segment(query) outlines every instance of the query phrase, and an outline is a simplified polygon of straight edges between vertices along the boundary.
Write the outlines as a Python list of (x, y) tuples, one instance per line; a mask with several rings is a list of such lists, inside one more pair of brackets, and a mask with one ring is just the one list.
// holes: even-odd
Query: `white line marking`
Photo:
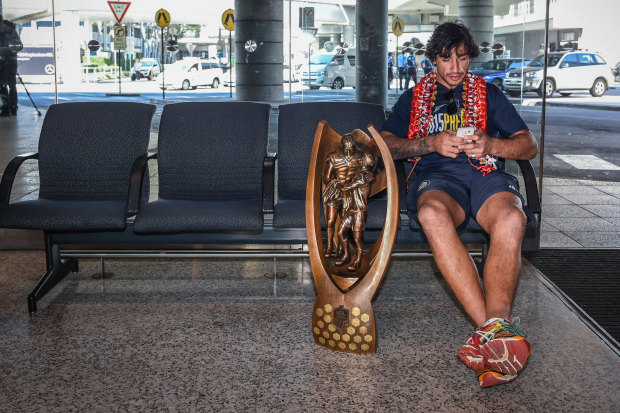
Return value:
[(592, 155), (562, 155), (554, 154), (555, 157), (571, 165), (577, 169), (588, 170), (620, 170), (620, 167), (619, 167), (596, 156)]

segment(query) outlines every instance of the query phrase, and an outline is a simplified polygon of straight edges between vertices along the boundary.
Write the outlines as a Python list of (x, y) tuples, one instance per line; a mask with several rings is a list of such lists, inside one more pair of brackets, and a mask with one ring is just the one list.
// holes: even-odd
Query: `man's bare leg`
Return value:
[(484, 269), (484, 280), (486, 303), (486, 320), (493, 318), (509, 318), (518, 282), (521, 264), (521, 242), (525, 231), (526, 217), (523, 212), (520, 199), (510, 192), (501, 192), (491, 196), (483, 205), (477, 215), (477, 221), (490, 236), (490, 246)]
[(458, 300), (477, 326), (482, 326), (487, 319), (485, 299), (475, 265), (468, 252), (458, 235), (456, 228), (465, 220), (465, 213), (455, 200), (445, 192), (437, 190), (430, 190), (421, 195), (418, 200), (418, 217), (432, 250), (436, 262), (442, 274)]

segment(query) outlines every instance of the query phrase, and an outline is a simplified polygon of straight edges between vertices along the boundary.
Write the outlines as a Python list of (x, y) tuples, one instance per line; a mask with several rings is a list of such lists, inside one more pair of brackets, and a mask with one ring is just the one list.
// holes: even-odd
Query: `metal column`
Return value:
[[(235, 50), (236, 92), (237, 100), (249, 101), (282, 102), (284, 98), (283, 77), (283, 5), (282, 0), (235, 0)], [(249, 47), (250, 51), (246, 50), (246, 45), (248, 41), (256, 43), (253, 47)]]
[(356, 0), (356, 25), (357, 29), (356, 44), (357, 53), (356, 60), (357, 71), (356, 76), (356, 101), (365, 102), (381, 104), (385, 107), (387, 103), (387, 33), (388, 29), (387, 22), (388, 4), (387, 0)]

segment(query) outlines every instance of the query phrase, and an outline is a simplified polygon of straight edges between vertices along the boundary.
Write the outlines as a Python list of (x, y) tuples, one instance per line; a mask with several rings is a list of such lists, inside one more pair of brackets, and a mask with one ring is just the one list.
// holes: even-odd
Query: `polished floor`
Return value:
[(307, 258), (278, 260), (277, 269), (286, 278), (267, 278), (263, 275), (273, 270), (273, 260), (197, 259), (105, 260), (105, 271), (111, 274), (101, 277), (99, 260), (81, 260), (79, 273), (69, 275), (41, 301), (35, 317), (27, 313), (26, 298), (45, 266), (43, 253), (1, 251), (0, 262), (0, 412), (105, 412), (118, 411), (223, 412), (388, 411), (613, 412), (620, 406), (620, 358), (583, 323), (542, 281), (540, 272), (525, 261), (514, 310), (531, 341), (533, 354), (516, 382), (480, 390), (473, 373), (456, 358), (456, 351), (473, 331), (429, 259), (394, 259), (373, 304), (378, 330), (377, 353), (362, 355), (336, 352), (314, 345), (310, 317), (316, 294)]

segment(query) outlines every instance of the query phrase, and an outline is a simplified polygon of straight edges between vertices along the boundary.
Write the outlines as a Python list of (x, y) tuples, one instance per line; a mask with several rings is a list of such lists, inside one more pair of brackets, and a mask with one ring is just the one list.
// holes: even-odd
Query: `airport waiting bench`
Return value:
[[(166, 257), (225, 256), (282, 258), (307, 255), (305, 219), (305, 189), (315, 130), (323, 119), (340, 135), (372, 124), (378, 129), (386, 117), (383, 107), (375, 104), (354, 102), (310, 102), (278, 106), (278, 144), (276, 154), (266, 154), (271, 107), (263, 102), (196, 102), (167, 104), (163, 108), (158, 132), (157, 153), (147, 153), (155, 106), (141, 103), (82, 102), (51, 105), (47, 112), (41, 129), (38, 152), (15, 157), (5, 169), (0, 186), (0, 228), (41, 230), (45, 239), (46, 270), (28, 298), (29, 312), (36, 312), (36, 302), (70, 272), (77, 271), (79, 257)], [(401, 221), (397, 236), (395, 254), (428, 254), (429, 246), (417, 223), (408, 221), (404, 199), (405, 178), (404, 163), (395, 162), (399, 183)], [(539, 240), (538, 218), (540, 207), (537, 185), (531, 164), (527, 161), (518, 161), (526, 193), (528, 222), (523, 250), (538, 250)], [(40, 183), (38, 199), (10, 202), (11, 190), (20, 165), (27, 160), (38, 161)], [(365, 242), (372, 243), (378, 238), (385, 220), (385, 193), (370, 200)], [(472, 219), (460, 236), (470, 249), (485, 257), (490, 239)], [(149, 168), (154, 164), (157, 170), (157, 196), (150, 201), (151, 184)]]

